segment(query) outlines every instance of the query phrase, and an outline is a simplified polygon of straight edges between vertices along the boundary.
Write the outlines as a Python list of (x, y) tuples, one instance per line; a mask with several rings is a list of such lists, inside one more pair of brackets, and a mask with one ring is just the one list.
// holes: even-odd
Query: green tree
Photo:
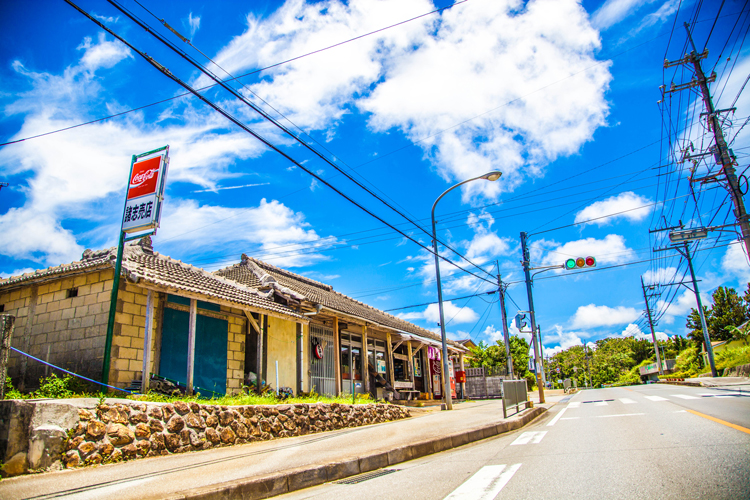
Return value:
[(707, 320), (710, 336), (712, 340), (729, 340), (733, 337), (731, 333), (726, 327), (731, 326), (738, 327), (748, 319), (748, 307), (746, 302), (739, 297), (737, 293), (733, 288), (720, 286), (712, 293), (713, 303), (710, 319)]
[[(710, 340), (713, 341), (728, 340), (732, 339), (732, 331), (728, 327), (740, 327), (750, 316), (750, 304), (748, 300), (750, 296), (750, 284), (742, 299), (733, 288), (720, 286), (712, 294), (713, 306), (709, 309), (704, 305), (704, 312)], [(691, 330), (688, 336), (696, 346), (700, 346), (704, 341), (702, 327), (697, 309), (693, 308), (687, 318), (686, 327)]]

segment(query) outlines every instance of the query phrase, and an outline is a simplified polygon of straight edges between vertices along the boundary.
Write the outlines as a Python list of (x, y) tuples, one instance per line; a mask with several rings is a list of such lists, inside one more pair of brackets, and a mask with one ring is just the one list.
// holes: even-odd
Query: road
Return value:
[(747, 499), (750, 494), (750, 387), (716, 389), (655, 385), (586, 390), (555, 406), (532, 424), (520, 430), (453, 450), (404, 463), (381, 472), (381, 476), (368, 479), (355, 484), (327, 484), (277, 497), (286, 500), (317, 499), (484, 499), (501, 498), (642, 499)]

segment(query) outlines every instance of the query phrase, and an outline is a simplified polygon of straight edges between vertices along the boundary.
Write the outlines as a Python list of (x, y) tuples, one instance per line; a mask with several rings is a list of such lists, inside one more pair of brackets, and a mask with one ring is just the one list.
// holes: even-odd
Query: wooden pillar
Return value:
[(197, 318), (197, 299), (191, 299), (190, 303), (189, 324), (188, 341), (187, 377), (186, 387), (187, 387), (187, 395), (193, 395), (194, 360), (195, 350), (195, 342)]
[(152, 357), (152, 352), (154, 315), (154, 292), (147, 290), (147, 299), (145, 319), (144, 344), (143, 359), (142, 374), (141, 391), (144, 395), (148, 392), (150, 383), (150, 368)]
[(362, 368), (363, 372), (363, 394), (370, 393), (369, 380), (369, 372), (368, 368), (369, 362), (368, 356), (367, 335), (368, 334), (366, 322), (363, 328), (362, 342), (363, 346), (362, 348), (363, 354)]
[(297, 333), (297, 349), (298, 353), (297, 368), (297, 395), (299, 396), (303, 390), (304, 382), (304, 344), (303, 323), (296, 323)]
[(410, 378), (412, 385), (412, 390), (416, 389), (415, 388), (415, 380), (413, 366), (413, 352), (411, 342), (407, 340), (407, 348), (408, 360), (409, 360), (407, 368)]
[(393, 352), (392, 347), (391, 336), (390, 332), (386, 332), (387, 361), (388, 363), (389, 378), (391, 385), (395, 390), (395, 379), (393, 361)]
[(334, 316), (333, 323), (335, 360), (334, 366), (335, 368), (335, 395), (340, 395), (342, 390), (341, 386), (342, 382), (341, 365), (341, 350), (339, 332), (338, 318)]

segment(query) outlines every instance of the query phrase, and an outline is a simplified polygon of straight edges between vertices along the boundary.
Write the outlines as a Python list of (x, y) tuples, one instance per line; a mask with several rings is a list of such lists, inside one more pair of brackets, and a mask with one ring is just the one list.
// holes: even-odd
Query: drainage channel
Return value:
[(343, 479), (332, 482), (335, 484), (347, 484), (349, 485), (356, 484), (375, 478), (387, 475), (398, 471), (401, 469), (379, 469), (381, 470), (374, 471)]

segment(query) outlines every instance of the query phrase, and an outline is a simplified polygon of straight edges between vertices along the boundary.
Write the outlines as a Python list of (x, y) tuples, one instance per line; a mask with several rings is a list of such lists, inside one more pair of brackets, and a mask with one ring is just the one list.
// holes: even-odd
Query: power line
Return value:
[[(382, 223), (401, 234), (405, 237), (430, 253), (433, 251), (399, 229), (384, 220), (357, 202), (287, 154), (241, 122), (211, 100), (200, 94), (192, 87), (184, 82), (155, 60), (135, 47), (102, 23), (84, 11), (70, 0), (64, 0), (69, 4), (100, 27), (119, 40), (176, 83), (192, 93), (202, 101), (243, 130), (251, 135), (323, 184), (327, 186), (342, 197)], [(489, 283), (494, 283), (465, 269), (454, 262), (438, 254), (439, 258), (465, 272)]]

